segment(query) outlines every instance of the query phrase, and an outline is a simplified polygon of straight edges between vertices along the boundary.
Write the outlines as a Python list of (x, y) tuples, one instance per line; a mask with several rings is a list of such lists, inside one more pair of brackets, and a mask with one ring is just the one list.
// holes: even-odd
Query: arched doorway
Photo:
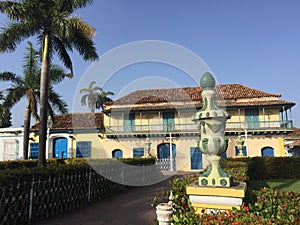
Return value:
[(112, 158), (123, 158), (123, 151), (120, 149), (116, 149), (112, 151)]
[(67, 158), (68, 156), (68, 143), (67, 138), (57, 138), (53, 140), (53, 158)]
[[(171, 169), (170, 148), (170, 144), (168, 143), (164, 143), (157, 146), (157, 155), (158, 161), (160, 164), (162, 170), (166, 170), (167, 171)], [(176, 145), (174, 144), (172, 144), (172, 152), (173, 170), (176, 170)]]
[(274, 149), (271, 147), (265, 147), (261, 149), (261, 154), (263, 157), (270, 156), (274, 156)]

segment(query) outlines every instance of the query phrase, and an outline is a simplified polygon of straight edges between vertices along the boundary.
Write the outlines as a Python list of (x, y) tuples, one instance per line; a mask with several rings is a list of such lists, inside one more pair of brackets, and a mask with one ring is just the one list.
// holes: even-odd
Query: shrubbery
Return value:
[[(240, 209), (228, 210), (214, 214), (208, 214), (196, 215), (186, 192), (186, 186), (195, 180), (199, 176), (193, 176), (180, 179), (176, 178), (172, 182), (172, 190), (174, 197), (173, 201), (174, 213), (172, 219), (174, 225), (192, 224), (195, 225), (199, 224), (212, 225), (253, 225), (251, 224), (267, 225), (300, 224), (300, 194), (292, 191), (288, 192), (280, 191), (269, 188), (262, 188), (256, 191), (248, 190), (244, 204)], [(299, 178), (300, 162), (300, 158), (260, 158), (246, 158), (222, 160), (221, 164), (225, 171), (233, 175), (235, 181), (247, 181), (252, 179), (289, 178)], [(163, 197), (156, 196), (156, 203), (162, 201), (167, 202), (169, 193), (164, 193)], [(288, 176), (281, 170), (285, 170), (290, 173)]]

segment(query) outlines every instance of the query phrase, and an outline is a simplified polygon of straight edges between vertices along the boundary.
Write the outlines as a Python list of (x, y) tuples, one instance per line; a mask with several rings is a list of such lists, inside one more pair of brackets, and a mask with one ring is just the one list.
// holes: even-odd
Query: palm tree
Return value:
[[(12, 125), (11, 120), (11, 114), (10, 109), (1, 103), (0, 106), (0, 128), (4, 128), (9, 127)], [(4, 100), (3, 92), (0, 92), (0, 100)]]
[[(17, 103), (24, 97), (26, 96), (27, 100), (27, 103), (24, 115), (24, 128), (23, 151), (24, 159), (28, 159), (28, 152), (29, 138), (30, 128), (31, 114), (37, 119), (39, 119), (37, 108), (37, 105), (40, 100), (40, 92), (39, 88), (40, 84), (40, 72), (39, 61), (40, 57), (38, 52), (33, 47), (32, 43), (28, 42), (28, 47), (24, 59), (23, 72), (23, 76), (16, 75), (15, 73), (9, 72), (4, 72), (0, 73), (0, 81), (8, 81), (12, 82), (12, 87), (7, 89), (8, 93), (5, 100), (3, 104), (6, 108), (10, 108)], [(61, 98), (53, 89), (52, 85), (59, 83), (66, 77), (71, 77), (67, 74), (59, 67), (54, 65), (50, 67), (50, 77), (49, 100), (48, 106), (49, 110), (49, 114), (53, 117), (53, 108), (57, 109), (60, 113), (67, 113), (67, 105)]]
[(82, 8), (92, 3), (93, 0), (20, 0), (19, 2), (13, 1), (0, 1), (0, 12), (5, 13), (10, 23), (4, 28), (0, 34), (0, 51), (14, 51), (19, 43), (25, 39), (33, 36), (38, 38), (42, 60), (40, 91), (40, 115), (39, 138), (39, 147), (38, 166), (46, 166), (46, 160), (45, 151), (46, 145), (47, 123), (47, 110), (49, 83), (49, 66), (54, 53), (56, 53), (65, 66), (73, 73), (72, 62), (68, 52), (75, 48), (83, 58), (85, 60), (96, 60), (98, 57), (92, 38), (95, 34), (95, 29), (86, 23), (82, 21), (80, 17), (76, 16), (71, 16), (75, 10)]
[(80, 93), (87, 92), (81, 98), (81, 104), (85, 106), (87, 102), (89, 108), (92, 113), (94, 113), (96, 108), (99, 109), (100, 107), (103, 109), (104, 109), (104, 105), (107, 101), (108, 102), (113, 100), (106, 96), (110, 95), (114, 95), (114, 93), (110, 92), (106, 92), (100, 87), (93, 87), (95, 83), (97, 82), (93, 81), (89, 84), (89, 87), (87, 88), (82, 88), (80, 91)]
[(100, 108), (101, 107), (103, 111), (104, 109), (104, 107), (105, 103), (113, 101), (112, 99), (107, 96), (110, 95), (114, 95), (114, 93), (109, 91), (107, 92), (106, 92), (102, 90), (100, 94), (98, 96), (96, 104), (96, 108)]

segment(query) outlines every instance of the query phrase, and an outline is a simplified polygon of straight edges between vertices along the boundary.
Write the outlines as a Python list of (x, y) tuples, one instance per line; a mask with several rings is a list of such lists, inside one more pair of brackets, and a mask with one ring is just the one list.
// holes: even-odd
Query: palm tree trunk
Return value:
[(31, 115), (31, 111), (30, 107), (26, 107), (25, 113), (24, 116), (24, 129), (23, 146), (23, 156), (25, 160), (28, 159), (28, 155), (29, 141), (30, 125)]
[(48, 34), (46, 34), (44, 38), (43, 56), (42, 63), (41, 73), (40, 88), (40, 112), (39, 133), (39, 147), (38, 162), (38, 166), (45, 166), (46, 164), (46, 148), (47, 134), (47, 130), (48, 104), (49, 80), (49, 55)]

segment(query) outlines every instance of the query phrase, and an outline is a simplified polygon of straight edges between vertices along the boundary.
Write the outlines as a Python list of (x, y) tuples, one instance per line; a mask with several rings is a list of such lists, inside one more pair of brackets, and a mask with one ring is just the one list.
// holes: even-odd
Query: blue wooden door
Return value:
[(68, 153), (68, 148), (67, 139), (65, 138), (56, 138), (58, 139), (54, 139), (53, 144), (53, 155), (54, 153), (53, 157), (56, 158), (67, 158), (68, 156), (67, 151)]
[[(158, 147), (158, 159), (161, 159), (170, 158), (170, 144), (160, 144)], [(177, 158), (176, 157), (176, 145), (174, 144), (172, 144), (172, 149), (173, 159)]]
[(171, 131), (175, 129), (175, 123), (174, 116), (174, 112), (163, 112), (163, 129), (164, 131), (168, 131), (172, 130)]
[(202, 154), (198, 147), (192, 147), (190, 148), (191, 164), (191, 169), (194, 170), (199, 169), (203, 169), (202, 160)]
[(256, 108), (248, 108), (250, 109), (246, 109), (245, 111), (247, 126), (248, 129), (258, 129), (260, 127), (259, 120), (259, 110)]
[(261, 152), (261, 153), (263, 157), (268, 156), (272, 156), (270, 157), (274, 156), (274, 149), (270, 147), (266, 147), (262, 149)]

